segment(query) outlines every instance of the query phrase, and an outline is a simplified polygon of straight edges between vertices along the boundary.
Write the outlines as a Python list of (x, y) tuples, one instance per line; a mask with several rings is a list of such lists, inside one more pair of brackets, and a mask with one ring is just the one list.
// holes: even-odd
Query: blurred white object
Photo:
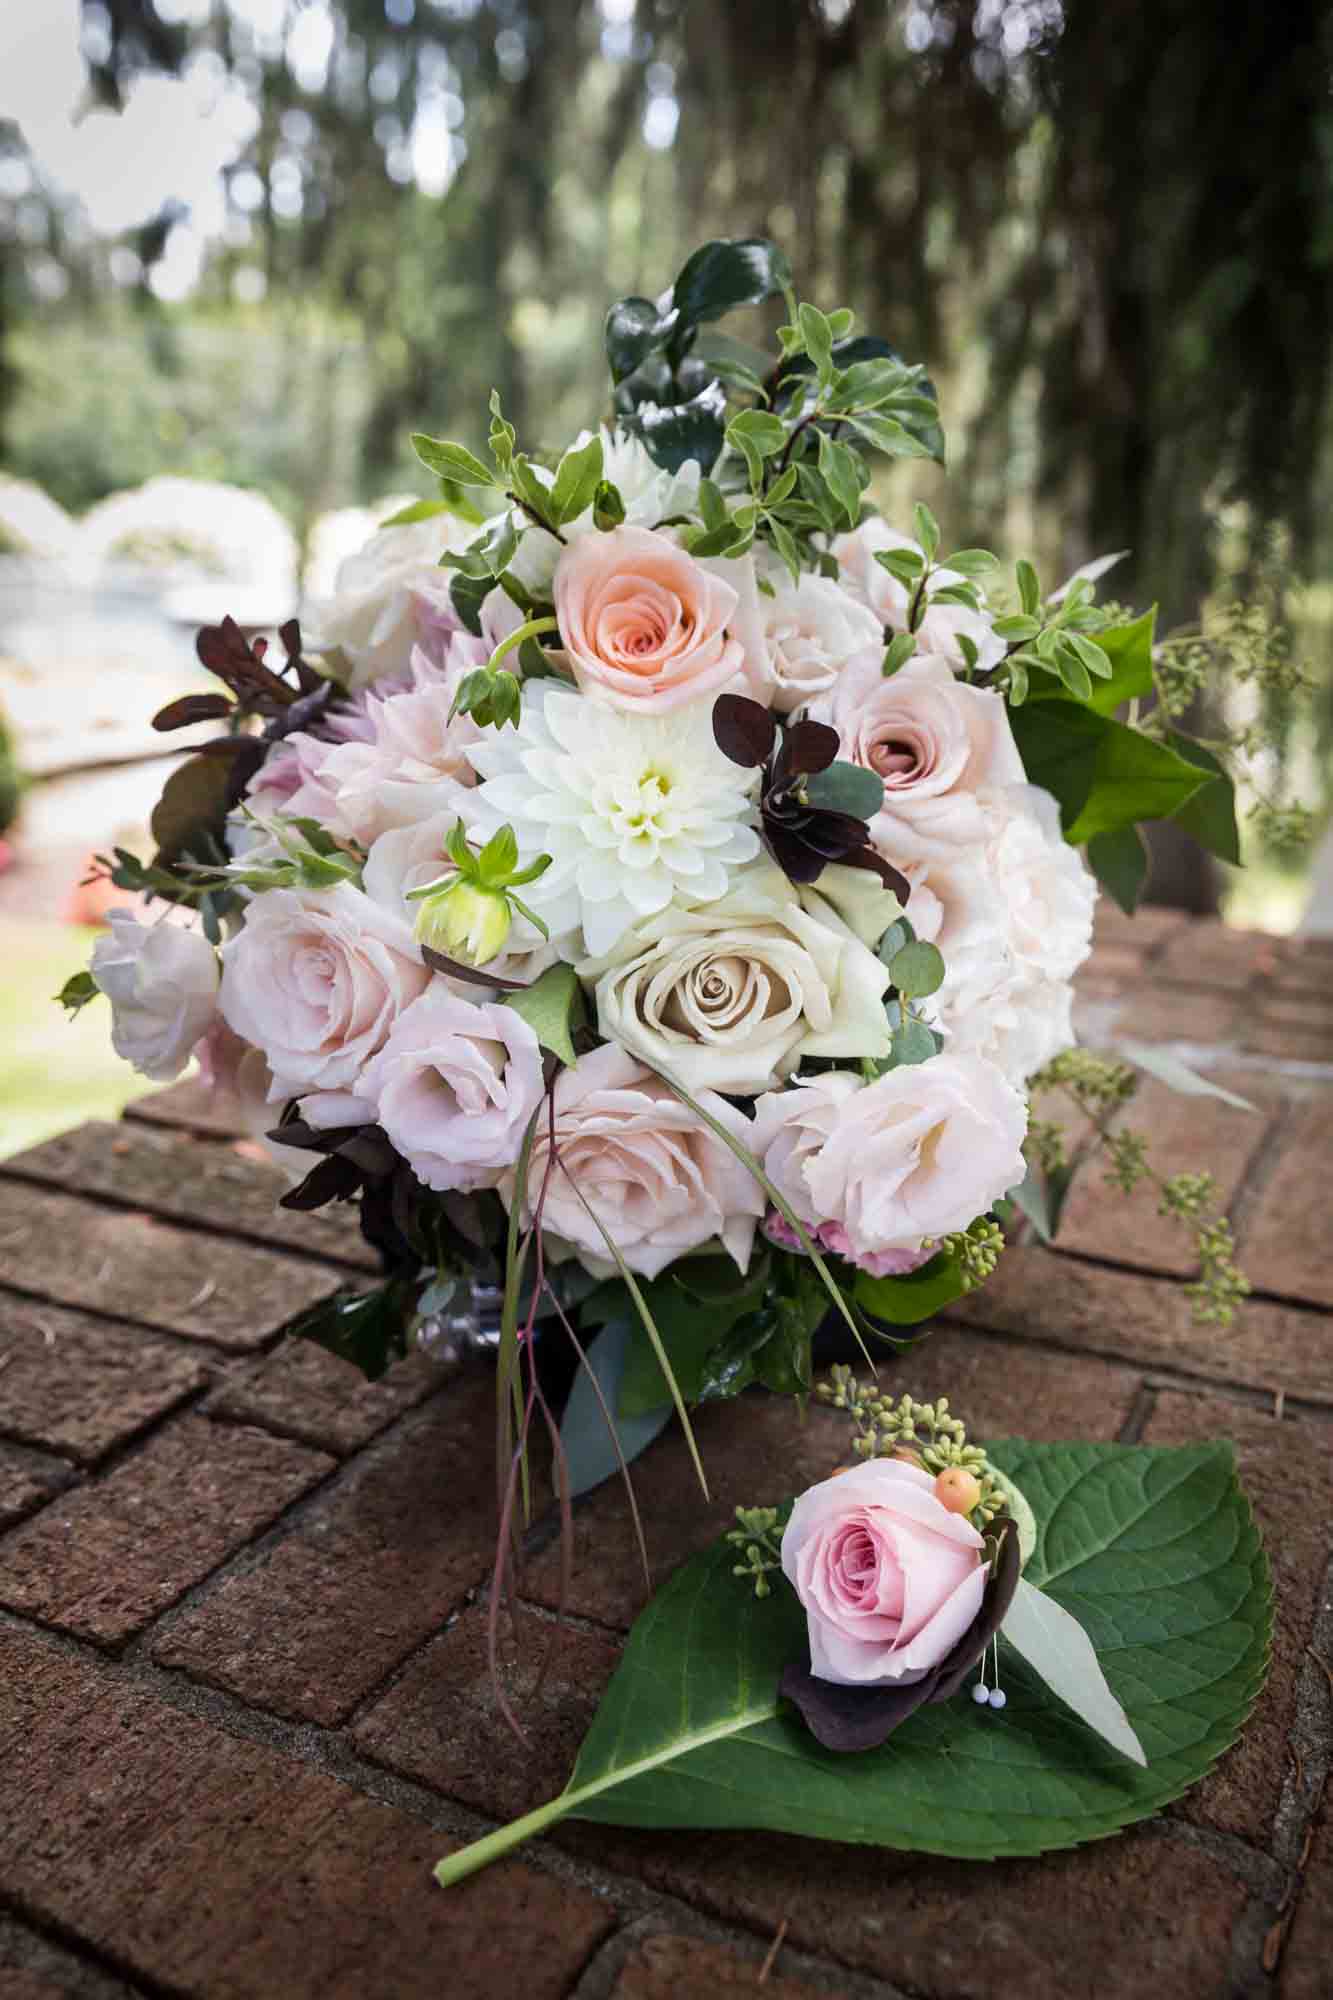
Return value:
[(86, 575), (124, 564), (141, 569), (179, 572), (183, 586), (190, 571), (218, 584), (243, 588), (266, 605), (265, 618), (286, 617), (296, 604), (298, 566), (296, 537), (279, 511), (258, 493), (226, 484), (163, 476), (97, 503), (79, 523), (78, 560)]
[(20, 556), (68, 564), (75, 560), (80, 528), (75, 519), (34, 482), (0, 475), (0, 548)]

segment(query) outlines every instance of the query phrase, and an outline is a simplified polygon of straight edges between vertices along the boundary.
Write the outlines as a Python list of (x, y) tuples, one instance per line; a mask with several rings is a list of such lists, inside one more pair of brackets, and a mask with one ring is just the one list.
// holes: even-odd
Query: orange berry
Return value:
[(934, 1487), (935, 1496), (949, 1512), (967, 1516), (978, 1504), (981, 1497), (981, 1484), (973, 1473), (961, 1467), (950, 1467), (937, 1476)]

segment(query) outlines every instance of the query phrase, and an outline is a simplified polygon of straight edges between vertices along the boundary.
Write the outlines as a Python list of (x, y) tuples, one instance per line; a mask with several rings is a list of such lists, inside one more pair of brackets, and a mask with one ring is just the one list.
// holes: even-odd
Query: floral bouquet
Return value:
[[(513, 1503), (534, 1419), (551, 1424), (560, 1489), (582, 1491), (634, 1455), (676, 1414), (691, 1442), (690, 1406), (758, 1384), (800, 1397), (810, 1392), (815, 1329), (831, 1315), (867, 1359), (987, 1276), (1015, 1206), (1049, 1230), (1068, 1180), (1054, 1124), (1029, 1118), (1033, 1089), (1061, 1083), (1094, 1115), (1126, 1180), (1148, 1169), (1108, 1122), (1129, 1088), (1123, 1068), (1071, 1051), (1071, 978), (1089, 949), (1097, 879), (1131, 908), (1147, 870), (1138, 822), (1170, 815), (1225, 853), (1236, 841), (1230, 781), (1214, 756), (1139, 706), (1154, 690), (1153, 618), (1095, 602), (1104, 557), (1053, 591), (981, 548), (947, 551), (924, 504), (900, 532), (866, 500), (878, 461), (943, 457), (936, 399), (926, 373), (836, 313), (797, 300), (781, 253), (758, 239), (704, 245), (661, 301), (622, 299), (606, 320), (614, 416), (548, 462), (526, 453), (493, 395), (488, 456), (424, 435), (413, 442), (437, 489), (392, 518), (342, 570), (307, 647), (294, 620), (279, 633), (285, 661), (230, 620), (199, 634), (198, 656), (225, 689), (173, 701), (156, 726), (223, 725), (171, 775), (156, 811), (151, 862), (119, 849), (106, 863), (117, 885), (163, 903), (160, 922), (118, 911), (65, 1002), (110, 997), (115, 1047), (150, 1078), (174, 1078), (194, 1053), (210, 1085), (234, 1092), (299, 1176), (286, 1207), (355, 1201), (385, 1281), (309, 1314), (299, 1329), (376, 1374), (410, 1346), (496, 1302), (502, 1489)], [(581, 1369), (558, 1433), (533, 1358), (539, 1325), (561, 1330)], [(728, 310), (777, 297), (787, 310), (770, 353), (708, 330)], [(1212, 1310), (1239, 1288), (1222, 1222), (1203, 1220)], [(1162, 1183), (1164, 1203), (1195, 1225), (1208, 1208), (1205, 1176)]]

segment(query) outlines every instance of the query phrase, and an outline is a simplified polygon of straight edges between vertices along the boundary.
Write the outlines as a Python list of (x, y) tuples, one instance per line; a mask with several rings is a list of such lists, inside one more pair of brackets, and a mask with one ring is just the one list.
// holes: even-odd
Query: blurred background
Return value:
[[(1161, 606), (1160, 629), (1226, 629), (1265, 669), (1203, 699), (1203, 722), (1264, 729), (1243, 873), (1217, 872), (1167, 841), (1156, 855), (1154, 895), (1273, 930), (1333, 926), (1333, 852), (1320, 842), (1333, 703), (1333, 15), (1316, 0), (1287, 0), (1280, 12), (1187, 0), (629, 0), (31, 0), (0, 22), (0, 232), (4, 311), (0, 419), (0, 1152), (122, 1102), (135, 1081), (111, 1057), (96, 1008), (68, 1025), (48, 998), (85, 957), (106, 897), (81, 883), (94, 850), (145, 844), (145, 815), (168, 769), (147, 720), (168, 693), (193, 684), (192, 629), (224, 612), (264, 626), (330, 586), (338, 561), (427, 482), (406, 441), (413, 427), (481, 443), (492, 383), (526, 442), (556, 446), (607, 409), (600, 321), (611, 297), (662, 290), (694, 244), (712, 235), (771, 234), (789, 250), (801, 291), (929, 362), (941, 394), (950, 464), (893, 473), (877, 497), (889, 508), (927, 499), (951, 543), (1033, 553), (1051, 584), (1091, 554), (1128, 547), (1114, 596)], [(1294, 800), (1315, 809), (1314, 842), (1281, 841)]]

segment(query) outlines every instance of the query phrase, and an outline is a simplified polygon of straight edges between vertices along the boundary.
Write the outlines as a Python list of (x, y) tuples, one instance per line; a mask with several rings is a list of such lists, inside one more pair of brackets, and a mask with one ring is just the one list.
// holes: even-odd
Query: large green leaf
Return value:
[(1150, 862), (1146, 845), (1137, 825), (1129, 825), (1094, 835), (1087, 844), (1087, 859), (1097, 879), (1126, 914), (1133, 915), (1149, 876)]
[(775, 1692), (780, 1671), (804, 1645), (804, 1614), (788, 1589), (753, 1599), (732, 1575), (736, 1552), (723, 1540), (683, 1567), (640, 1616), (563, 1795), (537, 1812), (440, 1864), (439, 1879), (448, 1884), (564, 1815), (623, 1825), (765, 1829), (975, 1859), (1033, 1855), (1101, 1837), (1157, 1811), (1204, 1775), (1240, 1732), (1264, 1678), (1272, 1616), (1267, 1565), (1226, 1442), (1176, 1450), (1106, 1445), (1038, 1445), (1014, 1441), (991, 1447), (995, 1463), (1023, 1490), (1035, 1514), (1039, 1537), (1025, 1575), (1081, 1622), (1148, 1758), (1141, 1770), (1084, 1728), (1010, 1648), (1001, 1648), (1001, 1680), (1009, 1700), (1002, 1719), (963, 1698), (920, 1710), (879, 1749), (847, 1757), (821, 1749)]
[(858, 1273), (853, 1290), (856, 1303), (874, 1319), (897, 1325), (915, 1325), (939, 1311), (962, 1295), (964, 1289), (962, 1268), (956, 1253), (942, 1251), (909, 1275), (874, 1277), (864, 1272)]
[(1011, 712), (1011, 723), (1029, 781), (1052, 792), (1059, 802), (1065, 838), (1075, 844), (1144, 820), (1171, 817), (1209, 780), (1207, 774), (1168, 747), (1079, 703), (1065, 700), (1043, 700)]
[(1098, 631), (1094, 640), (1111, 662), (1112, 670), (1110, 677), (1094, 681), (1088, 704), (1100, 713), (1110, 715), (1124, 702), (1153, 693), (1152, 652), (1155, 628), (1156, 606), (1132, 622)]
[(1204, 847), (1226, 862), (1238, 865), (1241, 859), (1234, 784), (1225, 768), (1214, 754), (1202, 744), (1179, 731), (1168, 731), (1168, 741), (1180, 756), (1208, 775), (1201, 788), (1178, 809), (1174, 816), (1177, 823)]

